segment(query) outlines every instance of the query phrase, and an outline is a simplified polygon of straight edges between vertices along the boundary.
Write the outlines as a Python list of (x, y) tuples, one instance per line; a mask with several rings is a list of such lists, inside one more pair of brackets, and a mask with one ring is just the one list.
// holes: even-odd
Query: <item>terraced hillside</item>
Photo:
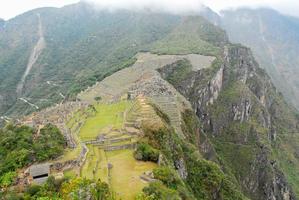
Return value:
[(139, 84), (145, 84), (146, 81), (160, 75), (157, 75), (156, 69), (183, 59), (187, 59), (191, 62), (193, 67), (195, 71), (204, 68), (209, 67), (214, 59), (214, 57), (198, 55), (199, 54), (177, 55), (159, 55), (148, 53), (139, 53), (134, 57), (136, 57), (136, 61), (134, 65), (125, 69), (121, 70), (106, 78), (102, 81), (98, 83), (84, 91), (78, 94), (78, 98), (83, 101), (90, 102), (95, 102), (95, 98), (98, 96), (104, 99), (111, 99), (111, 97), (120, 97), (128, 92), (133, 89), (134, 91), (134, 87)]
[(192, 67), (192, 71), (199, 71), (197, 70), (210, 67), (215, 58), (210, 56), (203, 56), (198, 54), (176, 55), (159, 55), (148, 53), (140, 53), (136, 55), (136, 61), (134, 65), (128, 68), (119, 71), (101, 81), (85, 91), (80, 93), (78, 97), (81, 101), (88, 102), (95, 102), (97, 97), (101, 97), (101, 99), (106, 100), (115, 98), (117, 99), (124, 95), (129, 95), (130, 98), (134, 98), (140, 95), (143, 95), (150, 98), (153, 102), (159, 106), (159, 108), (169, 116), (172, 124), (180, 134), (182, 133), (180, 125), (180, 110), (182, 110), (179, 104), (184, 101), (188, 104), (172, 86), (168, 82), (164, 81), (156, 70), (162, 67), (184, 59), (189, 61)]
[(64, 156), (54, 161), (53, 165), (57, 173), (62, 171), (67, 176), (79, 176), (95, 180), (100, 179), (108, 183), (115, 192), (124, 199), (132, 200), (149, 183), (144, 180), (151, 180), (151, 178), (140, 178), (158, 166), (154, 163), (138, 161), (133, 157), (133, 153), (138, 141), (144, 134), (142, 130), (143, 125), (158, 124), (162, 123), (160, 118), (156, 113), (158, 109), (165, 113), (169, 119), (169, 123), (173, 126), (180, 137), (184, 137), (181, 128), (181, 118), (180, 111), (190, 106), (186, 100), (176, 92), (172, 86), (161, 78), (159, 73), (156, 70), (163, 66), (182, 60), (189, 60), (193, 67), (192, 70), (196, 70), (209, 67), (215, 58), (193, 54), (187, 55), (157, 55), (149, 53), (140, 53), (136, 55), (136, 63), (132, 66), (117, 72), (78, 95), (79, 101), (61, 104), (25, 118), (23, 123), (34, 126), (42, 125), (50, 122), (57, 125), (60, 129), (64, 131), (66, 137), (69, 142), (69, 148), (65, 150)]
[[(149, 51), (167, 54), (181, 54), (200, 53), (206, 55), (212, 55), (220, 50), (217, 44), (210, 43), (213, 35), (209, 32), (217, 31), (223, 37), (227, 37), (221, 29), (209, 26), (207, 30), (199, 28), (208, 25), (207, 21), (198, 16), (186, 17), (162, 13), (122, 11), (116, 13), (96, 10), (84, 0), (79, 3), (59, 8), (44, 8), (31, 11), (4, 22), (0, 34), (0, 67), (1, 71), (0, 78), (1, 83), (0, 90), (0, 114), (4, 116), (13, 116), (26, 115), (67, 99), (73, 101), (79, 92), (119, 70), (131, 65), (135, 61), (131, 58), (140, 51)], [(20, 99), (27, 99), (30, 104)], [(184, 31), (191, 28), (193, 31)]]
[[(5, 23), (0, 34), (0, 55), (1, 80), (0, 93), (0, 119), (10, 121), (12, 116), (35, 112), (15, 122), (33, 127), (9, 125), (0, 131), (4, 136), (1, 140), (0, 154), (5, 160), (0, 159), (0, 169), (6, 169), (5, 174), (0, 174), (0, 198), (8, 199), (16, 185), (14, 180), (25, 185), (35, 178), (30, 174), (31, 164), (36, 168), (34, 159), (39, 152), (34, 150), (44, 146), (31, 144), (42, 135), (44, 141), (52, 132), (44, 131), (43, 127), (49, 127), (60, 136), (59, 153), (47, 160), (47, 174), (55, 176), (42, 186), (26, 186), (24, 190), (18, 187), (17, 195), (30, 199), (48, 198), (77, 199), (97, 198), (98, 192), (104, 188), (110, 198), (129, 200), (141, 199), (174, 200), (224, 200), (228, 199), (239, 200), (295, 200), (299, 193), (298, 182), (298, 116), (289, 108), (264, 71), (260, 69), (249, 49), (240, 45), (230, 44), (224, 31), (198, 16), (180, 16), (157, 13), (121, 11), (113, 13), (93, 10), (84, 2), (59, 9), (38, 9)], [(42, 36), (47, 44), (38, 55), (22, 85), (19, 98), (15, 98), (17, 85), (22, 79), (31, 51), (41, 37), (38, 33), (40, 24), (43, 32)], [(20, 151), (7, 154), (16, 145)], [(50, 146), (55, 137), (44, 144)], [(60, 103), (44, 110), (54, 103)], [(71, 178), (64, 181), (63, 176)], [(21, 31), (25, 36), (16, 34)], [(7, 181), (12, 186), (7, 188)]]

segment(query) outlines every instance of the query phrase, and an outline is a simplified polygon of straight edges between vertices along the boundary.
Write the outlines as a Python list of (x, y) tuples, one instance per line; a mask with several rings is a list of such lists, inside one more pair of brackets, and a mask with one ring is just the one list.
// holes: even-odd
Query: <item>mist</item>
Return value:
[(299, 17), (299, 11), (298, 13), (299, 5), (299, 0), (224, 0), (161, 0), (83, 0), (93, 4), (100, 9), (107, 9), (112, 11), (120, 9), (126, 9), (139, 11), (142, 10), (147, 10), (159, 12), (165, 12), (175, 14), (186, 14), (199, 13), (203, 6), (208, 6), (213, 10), (218, 13), (222, 10), (229, 9), (235, 9), (240, 7), (257, 8), (263, 7), (264, 8), (271, 8), (276, 10), (282, 13), (287, 15), (291, 15)]
[(115, 11), (121, 9), (125, 9), (137, 11), (141, 11), (146, 10), (154, 12), (164, 12), (174, 14), (190, 14), (195, 13), (193, 14), (199, 13), (203, 6), (204, 5), (200, 2), (202, 1), (194, 0), (141, 0), (84, 0), (94, 5), (95, 5), (96, 8), (101, 9), (107, 9), (111, 11)]

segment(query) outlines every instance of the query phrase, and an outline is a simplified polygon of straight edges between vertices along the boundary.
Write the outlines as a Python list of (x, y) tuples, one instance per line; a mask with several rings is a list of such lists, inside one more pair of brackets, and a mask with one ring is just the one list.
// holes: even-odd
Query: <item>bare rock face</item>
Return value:
[(239, 122), (247, 121), (249, 119), (250, 115), (251, 104), (250, 100), (246, 99), (245, 100), (240, 102), (240, 104), (233, 104), (232, 106), (232, 110), (233, 120), (236, 121), (241, 121)]
[(176, 169), (177, 169), (179, 174), (182, 179), (186, 179), (188, 175), (188, 174), (185, 164), (184, 160), (181, 158), (178, 160), (176, 160), (174, 164), (175, 164)]
[[(204, 70), (194, 72), (181, 82), (173, 85), (179, 92), (189, 100), (198, 117), (203, 125), (203, 129), (214, 141), (219, 139), (218, 144), (230, 137), (227, 142), (233, 145), (250, 145), (254, 144), (252, 148), (251, 158), (234, 157), (233, 160), (238, 160), (239, 165), (244, 165), (248, 173), (237, 173), (236, 177), (239, 181), (241, 186), (246, 193), (250, 194), (250, 198), (258, 200), (294, 200), (295, 196), (290, 186), (287, 182), (284, 174), (275, 163), (277, 162), (272, 160), (270, 145), (278, 139), (279, 135), (279, 126), (285, 126), (289, 128), (296, 128), (296, 123), (291, 121), (283, 121), (282, 111), (279, 102), (280, 95), (276, 91), (269, 78), (264, 71), (260, 69), (251, 52), (248, 48), (236, 45), (232, 45), (224, 49), (223, 57), (224, 63), (211, 73)], [(201, 151), (207, 152), (211, 148), (203, 142), (199, 147)], [(230, 150), (221, 150), (226, 151), (226, 155), (235, 154), (237, 149)], [(171, 70), (164, 70), (164, 72), (171, 72)], [(233, 132), (234, 136), (227, 135)], [(177, 165), (181, 166), (179, 160)], [(168, 76), (164, 74), (163, 77)]]

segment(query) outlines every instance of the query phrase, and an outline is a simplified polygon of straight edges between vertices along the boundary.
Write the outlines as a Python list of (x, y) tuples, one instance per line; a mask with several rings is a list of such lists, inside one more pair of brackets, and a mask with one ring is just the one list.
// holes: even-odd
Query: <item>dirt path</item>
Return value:
[(29, 58), (26, 69), (19, 83), (18, 83), (16, 92), (19, 98), (20, 95), (21, 96), (26, 78), (30, 72), (32, 68), (38, 59), (43, 50), (46, 46), (46, 44), (43, 33), (42, 24), (40, 14), (37, 14), (38, 20), (39, 21), (38, 30), (39, 39), (35, 46), (34, 47)]
[(35, 109), (39, 109), (39, 107), (38, 106), (34, 104), (29, 102), (27, 99), (23, 98), (19, 98), (20, 100), (28, 104), (32, 107), (37, 108)]

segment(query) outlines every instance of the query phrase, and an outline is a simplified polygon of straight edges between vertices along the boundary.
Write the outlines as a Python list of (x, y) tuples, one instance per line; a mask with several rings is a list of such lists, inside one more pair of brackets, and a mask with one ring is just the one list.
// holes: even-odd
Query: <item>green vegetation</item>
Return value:
[(0, 192), (0, 199), (23, 200), (68, 200), (85, 199), (89, 196), (93, 200), (116, 200), (115, 194), (112, 192), (107, 183), (100, 181), (102, 180), (93, 181), (81, 178), (67, 179), (56, 179), (52, 176), (48, 178), (46, 183), (42, 185), (30, 185), (25, 189), (24, 193), (20, 194), (16, 191), (12, 190), (5, 192)]
[(11, 179), (14, 177), (14, 171), (34, 162), (40, 162), (55, 158), (61, 155), (63, 151), (65, 144), (64, 138), (60, 132), (58, 128), (50, 124), (41, 129), (38, 136), (35, 129), (25, 126), (20, 126), (9, 124), (4, 128), (0, 130), (0, 179), (4, 186), (8, 183), (12, 183)]
[[(175, 199), (213, 199), (213, 196), (217, 195), (222, 199), (246, 199), (234, 182), (231, 181), (229, 176), (225, 174), (216, 163), (205, 160), (192, 143), (196, 142), (190, 136), (190, 140), (180, 140), (174, 131), (168, 124), (164, 122), (164, 125), (160, 127), (156, 127), (144, 126), (145, 140), (151, 145), (158, 149), (164, 157), (163, 162), (165, 166), (154, 169), (154, 177), (160, 181), (154, 182), (144, 189), (145, 196), (149, 198), (160, 199), (168, 199), (164, 196), (170, 195)], [(197, 130), (199, 125), (194, 116), (183, 116), (184, 120), (183, 128), (184, 127), (184, 132), (190, 134)], [(185, 180), (180, 178), (176, 171), (172, 170), (170, 166), (179, 160), (183, 160), (185, 166), (188, 174)], [(194, 115), (194, 113), (186, 112), (186, 115)], [(194, 125), (191, 121), (196, 122)]]
[(63, 183), (60, 190), (61, 196), (64, 200), (82, 199), (86, 199), (90, 195), (92, 200), (115, 200), (115, 194), (109, 189), (109, 185), (99, 180), (95, 182), (87, 179), (77, 178)]
[[(193, 17), (188, 17), (184, 19), (164, 38), (156, 42), (152, 46), (152, 51), (156, 53), (165, 54), (182, 54), (195, 53), (205, 55), (219, 55), (221, 51), (218, 45), (224, 41), (225, 42), (227, 40), (225, 32), (213, 25), (208, 22), (203, 18), (199, 16), (195, 16)], [(200, 28), (204, 26), (206, 28)]]
[(144, 188), (143, 191), (145, 194), (146, 195), (150, 197), (154, 200), (165, 200), (169, 199), (174, 200), (179, 200), (181, 199), (177, 191), (172, 189), (167, 188), (162, 182), (156, 181), (152, 183), (151, 182), (149, 186)]
[(112, 168), (110, 172), (111, 180), (111, 186), (112, 190), (116, 192), (117, 197), (124, 199), (133, 200), (137, 194), (141, 192), (144, 187), (148, 185), (148, 183), (141, 181), (140, 176), (144, 173), (150, 171), (157, 167), (157, 164), (151, 162), (147, 162), (139, 161), (135, 160), (133, 154), (133, 150), (120, 150), (116, 151), (106, 152), (108, 162), (112, 164)]
[(15, 172), (8, 172), (6, 173), (0, 177), (0, 188), (5, 188), (13, 184), (14, 181), (17, 175), (17, 173)]
[(180, 183), (180, 180), (175, 171), (174, 171), (168, 167), (164, 166), (160, 167), (159, 167), (153, 170), (154, 178), (159, 180), (163, 182), (166, 186), (170, 188), (177, 189), (177, 185), (181, 184)]
[[(38, 21), (37, 12), (41, 17), (42, 26), (47, 47), (43, 51), (26, 79), (25, 88), (22, 95), (41, 108), (47, 107), (63, 100), (61, 93), (68, 99), (75, 99), (77, 94), (83, 90), (119, 70), (131, 66), (136, 60), (133, 55), (141, 51), (149, 51), (161, 54), (179, 54), (198, 53), (206, 55), (221, 55), (221, 46), (227, 42), (226, 33), (200, 16), (186, 17), (165, 14), (142, 12), (138, 13), (126, 11), (113, 13), (107, 12), (93, 12), (93, 8), (82, 2), (77, 4), (57, 9), (47, 8), (33, 11), (13, 19), (13, 23), (8, 23), (0, 37), (0, 71), (1, 91), (6, 98), (0, 102), (0, 114), (12, 115), (27, 114), (37, 110), (16, 98), (16, 87), (24, 72), (31, 52), (38, 39), (37, 33)], [(22, 25), (16, 27), (16, 23)]]
[[(185, 60), (180, 60), (173, 64), (171, 64), (171, 73), (166, 77), (165, 78), (168, 82), (175, 85), (176, 83), (180, 83), (182, 80), (186, 79), (188, 75), (192, 72), (192, 66), (190, 62), (188, 60), (184, 59)], [(169, 66), (166, 66), (163, 68), (167, 68)]]
[[(137, 161), (134, 157), (134, 150), (128, 149), (112, 151), (106, 151), (103, 149), (107, 146), (112, 146), (136, 143), (137, 139), (125, 133), (124, 127), (126, 112), (130, 109), (134, 102), (125, 100), (121, 100), (113, 103), (98, 102), (94, 104), (94, 109), (97, 111), (92, 115), (87, 117), (82, 127), (79, 132), (79, 140), (90, 140), (95, 139), (100, 135), (113, 138), (128, 138), (128, 140), (110, 143), (108, 140), (102, 145), (87, 145), (89, 151), (85, 162), (81, 170), (80, 177), (95, 181), (99, 179), (104, 182), (109, 183), (117, 198), (133, 200), (137, 194), (141, 192), (144, 187), (148, 185), (148, 184), (140, 179), (140, 176), (147, 171), (151, 171), (156, 167), (156, 163), (149, 162), (143, 162), (149, 159), (155, 160), (157, 162), (159, 156), (159, 152), (153, 148), (148, 146), (140, 146), (138, 152), (146, 156), (144, 161)], [(74, 119), (72, 119), (68, 122), (69, 126), (80, 118), (80, 112), (74, 114)], [(108, 165), (113, 167), (108, 169)]]
[(102, 99), (102, 98), (98, 96), (93, 99), (96, 101), (101, 101)]
[(81, 177), (83, 177), (92, 180), (96, 180), (100, 179), (108, 183), (108, 170), (107, 168), (108, 164), (106, 156), (104, 150), (96, 146), (88, 145), (89, 153), (88, 153), (86, 161), (81, 171)]
[(148, 161), (157, 162), (159, 158), (159, 151), (155, 149), (148, 144), (143, 142), (141, 142), (137, 144), (137, 148), (134, 153), (134, 155), (135, 159), (144, 161)]
[(124, 121), (123, 117), (124, 113), (129, 107), (132, 103), (128, 101), (121, 101), (117, 103), (107, 104), (109, 103), (101, 103), (97, 104), (94, 106), (97, 112), (96, 112), (95, 116), (88, 118), (80, 130), (79, 137), (84, 141), (89, 140), (96, 139), (97, 136), (105, 133), (105, 131), (109, 132), (109, 129), (120, 129), (122, 126)]

